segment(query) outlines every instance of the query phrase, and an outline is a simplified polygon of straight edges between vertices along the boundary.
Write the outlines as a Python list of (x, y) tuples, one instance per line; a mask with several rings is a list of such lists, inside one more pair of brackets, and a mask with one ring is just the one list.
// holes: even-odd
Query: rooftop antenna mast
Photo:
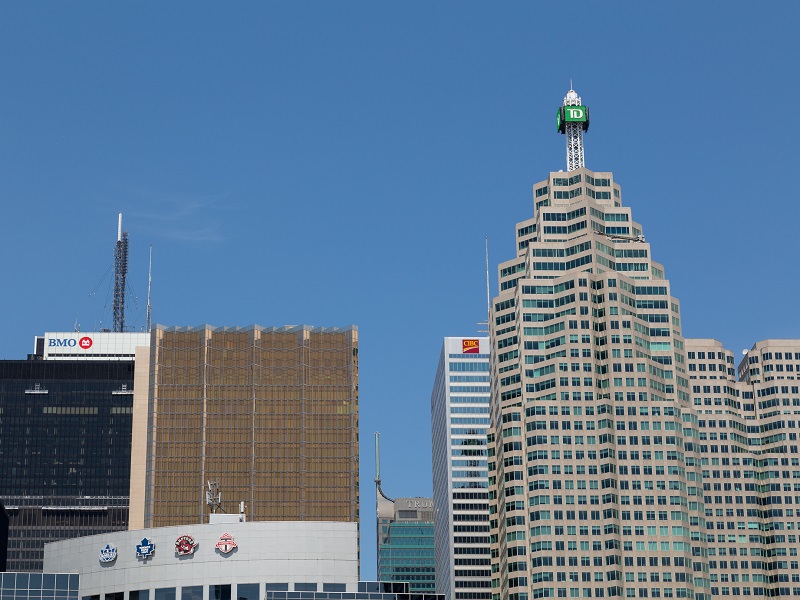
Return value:
[(152, 243), (149, 249), (149, 261), (148, 284), (147, 302), (146, 317), (146, 331), (148, 334), (151, 330), (151, 292), (152, 270)]
[(380, 456), (379, 441), (380, 433), (375, 431), (375, 453), (376, 469), (376, 473), (374, 481), (376, 485), (376, 500), (379, 496), (388, 500), (392, 500), (382, 491), (381, 485), (380, 464)]
[(379, 439), (380, 433), (375, 431), (375, 453), (376, 469), (375, 482), (379, 488), (381, 483), (380, 468), (380, 458)]
[(115, 248), (115, 273), (113, 307), (113, 332), (123, 332), (125, 328), (125, 318), (124, 314), (125, 310), (125, 291), (128, 263), (128, 233), (122, 231), (122, 213), (118, 213), (118, 221), (117, 240)]
[(557, 114), (557, 128), (559, 132), (566, 135), (566, 155), (568, 172), (585, 166), (584, 156), (583, 133), (589, 129), (589, 109), (581, 104), (581, 99), (572, 88), (572, 82), (570, 82), (570, 89), (564, 98), (562, 107), (559, 107)]
[(215, 514), (221, 505), (221, 492), (219, 492), (219, 481), (217, 480), (212, 481), (207, 481), (206, 503), (210, 508), (212, 514)]
[(486, 330), (479, 330), (478, 333), (489, 333), (489, 327), (491, 311), (490, 293), (489, 272), (488, 238), (486, 235), (485, 240), (485, 263), (486, 285), (487, 311), (487, 318), (486, 322), (478, 322), (477, 324), (486, 326)]

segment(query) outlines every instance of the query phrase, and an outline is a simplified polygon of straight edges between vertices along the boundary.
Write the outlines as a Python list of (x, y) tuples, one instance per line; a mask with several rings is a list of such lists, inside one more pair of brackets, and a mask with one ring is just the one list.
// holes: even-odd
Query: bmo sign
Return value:
[(150, 345), (150, 334), (145, 332), (45, 332), (44, 336), (36, 338), (35, 352), (41, 352), (44, 360), (119, 360), (130, 361), (134, 360), (136, 348)]
[(92, 337), (84, 336), (79, 339), (71, 338), (48, 338), (48, 347), (51, 348), (76, 348), (75, 347), (87, 350), (91, 348), (93, 344)]

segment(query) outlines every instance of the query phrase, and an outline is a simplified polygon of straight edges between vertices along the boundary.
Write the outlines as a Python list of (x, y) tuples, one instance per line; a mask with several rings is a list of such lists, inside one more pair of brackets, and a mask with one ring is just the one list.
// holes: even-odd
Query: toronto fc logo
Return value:
[(219, 539), (216, 545), (216, 547), (221, 553), (226, 554), (230, 553), (237, 545), (232, 536), (228, 533), (224, 533)]
[(175, 553), (180, 556), (193, 554), (196, 551), (198, 544), (190, 535), (181, 535), (175, 542)]

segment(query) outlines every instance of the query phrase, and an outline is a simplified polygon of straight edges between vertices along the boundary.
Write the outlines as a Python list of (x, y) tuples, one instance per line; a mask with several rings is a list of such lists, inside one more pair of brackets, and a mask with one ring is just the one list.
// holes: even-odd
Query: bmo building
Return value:
[(150, 346), (150, 333), (77, 332), (61, 333), (48, 332), (41, 336), (36, 336), (34, 344), (34, 356), (44, 360), (99, 360), (134, 361), (136, 346)]
[(42, 572), (44, 543), (70, 538), (127, 529), (129, 509), (131, 443), (135, 347), (149, 345), (149, 333), (72, 332), (48, 333), (35, 338), (33, 352), (24, 360), (0, 360), (0, 500), (8, 512), (7, 571)]

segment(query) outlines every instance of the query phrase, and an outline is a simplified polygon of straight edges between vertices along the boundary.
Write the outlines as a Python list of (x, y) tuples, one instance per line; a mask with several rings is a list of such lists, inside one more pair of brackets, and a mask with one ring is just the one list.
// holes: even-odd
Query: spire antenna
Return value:
[(563, 101), (563, 105), (558, 109), (557, 118), (557, 130), (561, 133), (566, 135), (566, 148), (567, 168), (568, 172), (585, 166), (584, 155), (583, 132), (589, 129), (589, 109), (581, 104), (581, 99), (572, 88), (572, 80), (570, 80), (570, 88)]
[(145, 328), (147, 333), (150, 333), (151, 329), (151, 293), (152, 271), (152, 243), (149, 249), (149, 260), (148, 283), (147, 301), (146, 318), (146, 326)]
[(115, 257), (114, 268), (115, 274), (113, 304), (113, 332), (124, 332), (125, 328), (125, 297), (126, 281), (128, 266), (128, 233), (122, 230), (122, 213), (119, 213), (118, 218), (117, 241), (115, 247)]

